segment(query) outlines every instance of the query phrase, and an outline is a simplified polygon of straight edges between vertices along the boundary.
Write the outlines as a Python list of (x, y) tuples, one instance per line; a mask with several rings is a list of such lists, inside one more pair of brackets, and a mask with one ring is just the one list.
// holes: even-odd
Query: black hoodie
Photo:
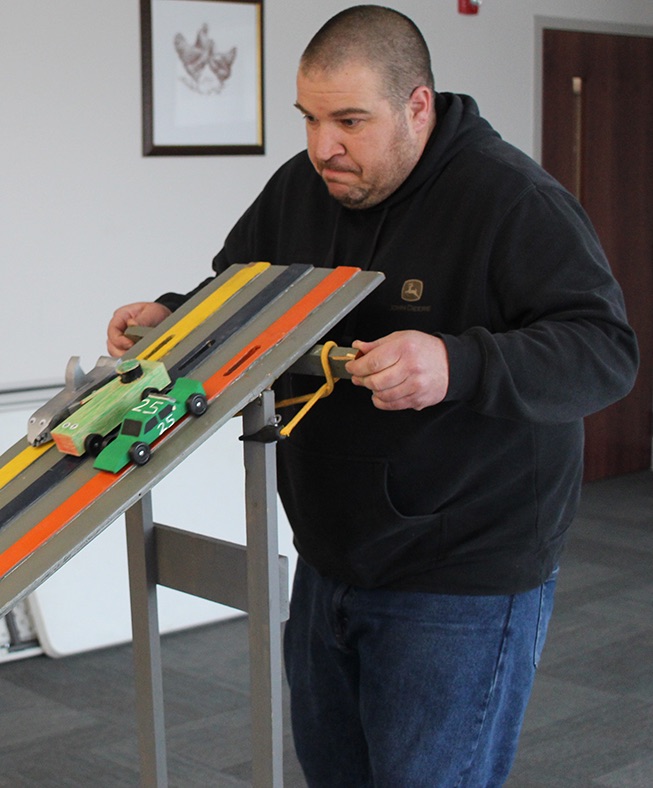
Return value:
[[(282, 166), (233, 229), (213, 264), (217, 273), (234, 263), (264, 260), (277, 264), (350, 265), (384, 272), (386, 280), (327, 337), (347, 346), (355, 339), (374, 340), (400, 329), (414, 329), (441, 336), (448, 349), (451, 380), (445, 402), (419, 411), (384, 412), (371, 405), (370, 392), (342, 380), (279, 446), (279, 490), (301, 556), (322, 573), (359, 586), (462, 594), (516, 593), (543, 583), (557, 563), (567, 529), (576, 512), (582, 472), (583, 417), (626, 395), (638, 369), (636, 340), (626, 321), (622, 297), (591, 225), (575, 199), (528, 157), (503, 141), (483, 118), (470, 97), (439, 93), (436, 104), (437, 125), (417, 166), (398, 190), (374, 208), (349, 211), (331, 198), (304, 151)], [(283, 396), (316, 387), (316, 381), (285, 375)], [(180, 301), (170, 294), (159, 300), (174, 308)]]

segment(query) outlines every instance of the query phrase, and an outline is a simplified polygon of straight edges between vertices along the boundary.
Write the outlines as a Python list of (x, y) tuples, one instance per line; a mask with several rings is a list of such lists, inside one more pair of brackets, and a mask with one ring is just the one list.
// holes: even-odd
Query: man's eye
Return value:
[(343, 126), (347, 128), (354, 128), (361, 123), (361, 120), (356, 118), (346, 118), (341, 121)]

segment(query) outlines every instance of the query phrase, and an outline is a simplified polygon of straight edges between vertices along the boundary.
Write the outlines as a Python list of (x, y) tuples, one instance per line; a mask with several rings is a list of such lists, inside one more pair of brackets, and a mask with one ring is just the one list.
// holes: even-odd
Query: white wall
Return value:
[[(323, 21), (351, 3), (334, 0), (264, 0), (267, 155), (263, 156), (221, 157), (142, 157), (139, 0), (19, 0), (0, 0), (0, 105), (2, 113), (0, 159), (2, 198), (0, 214), (0, 259), (4, 310), (0, 310), (0, 328), (4, 342), (0, 389), (17, 383), (60, 380), (68, 357), (78, 353), (89, 367), (104, 348), (104, 328), (113, 308), (128, 301), (148, 299), (170, 289), (187, 290), (209, 272), (210, 261), (230, 227), (277, 166), (304, 145), (301, 119), (293, 108), (295, 67), (304, 44)], [(396, 0), (393, 6), (415, 18), (431, 45), (438, 88), (472, 93), (485, 114), (508, 139), (532, 154), (534, 135), (535, 16), (557, 16), (634, 25), (653, 25), (653, 4), (647, 0), (485, 0), (478, 17), (457, 14), (457, 0)]]
[[(210, 272), (210, 262), (227, 232), (275, 168), (304, 145), (302, 120), (293, 107), (296, 63), (308, 39), (327, 18), (352, 3), (335, 0), (264, 0), (265, 38), (266, 156), (232, 157), (141, 157), (141, 90), (139, 0), (0, 0), (0, 266), (2, 285), (0, 391), (15, 385), (60, 381), (69, 355), (80, 355), (88, 368), (104, 350), (105, 327), (113, 309), (123, 303), (152, 298), (167, 290), (188, 290)], [(394, 6), (418, 22), (432, 49), (437, 89), (472, 93), (486, 116), (506, 138), (533, 154), (536, 136), (536, 17), (560, 17), (591, 22), (653, 26), (652, 0), (484, 0), (479, 16), (459, 16), (455, 0), (395, 0)], [(126, 638), (129, 630), (121, 523), (117, 523), (37, 592), (34, 603), (47, 653), (66, 653)], [(154, 491), (159, 520), (198, 531), (198, 522), (216, 521), (215, 507), (225, 510), (227, 489), (232, 507), (242, 507), (242, 471), (235, 439), (226, 446), (224, 430), (217, 444), (234, 479), (222, 478), (219, 502), (195, 496), (178, 511), (176, 496)], [(7, 424), (0, 453), (24, 433), (25, 414), (16, 412), (16, 425)], [(75, 610), (74, 632), (57, 624), (55, 612)], [(281, 536), (284, 552), (290, 552), (288, 524), (282, 517)], [(108, 632), (97, 631), (98, 618), (107, 623)], [(97, 571), (99, 566), (111, 568), (111, 578)], [(182, 620), (193, 619), (182, 607)], [(234, 538), (223, 530), (216, 536)]]

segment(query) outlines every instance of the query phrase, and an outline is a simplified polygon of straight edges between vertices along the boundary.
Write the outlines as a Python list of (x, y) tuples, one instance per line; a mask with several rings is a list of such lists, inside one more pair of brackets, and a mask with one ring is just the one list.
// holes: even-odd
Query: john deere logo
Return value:
[(402, 289), (401, 296), (402, 300), (409, 302), (415, 302), (421, 299), (423, 292), (423, 281), (416, 279), (409, 279), (404, 282)]

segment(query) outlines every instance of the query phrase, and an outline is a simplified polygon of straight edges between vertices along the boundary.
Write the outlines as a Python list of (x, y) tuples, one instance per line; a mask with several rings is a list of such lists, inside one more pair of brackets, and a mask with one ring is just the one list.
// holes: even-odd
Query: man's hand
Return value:
[(131, 326), (146, 326), (153, 327), (159, 324), (171, 313), (169, 309), (161, 304), (150, 302), (139, 302), (124, 306), (116, 310), (108, 326), (107, 339), (107, 348), (110, 355), (117, 357), (121, 356), (135, 343), (125, 336), (126, 329)]
[(429, 334), (413, 330), (395, 332), (372, 342), (355, 341), (352, 346), (364, 354), (346, 364), (347, 371), (351, 374), (354, 385), (366, 387), (373, 392), (372, 400), (375, 406), (382, 410), (420, 409), (440, 403), (446, 395), (449, 379), (449, 368), (446, 348), (442, 340)]

